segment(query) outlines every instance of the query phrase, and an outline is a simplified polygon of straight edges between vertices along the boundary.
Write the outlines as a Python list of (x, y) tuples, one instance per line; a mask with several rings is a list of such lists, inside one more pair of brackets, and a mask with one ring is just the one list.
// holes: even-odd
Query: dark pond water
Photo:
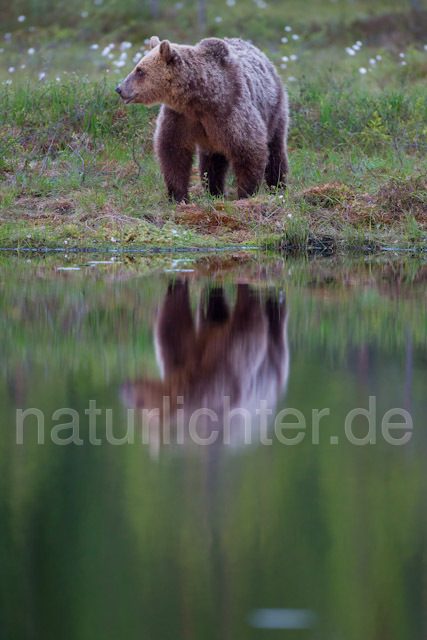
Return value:
[(253, 639), (278, 638), (413, 640), (427, 637), (427, 406), (426, 263), (419, 258), (385, 256), (297, 259), (237, 252), (231, 255), (187, 256), (99, 256), (90, 265), (87, 256), (0, 255), (0, 373), (1, 433), (0, 531), (1, 637), (9, 639)]

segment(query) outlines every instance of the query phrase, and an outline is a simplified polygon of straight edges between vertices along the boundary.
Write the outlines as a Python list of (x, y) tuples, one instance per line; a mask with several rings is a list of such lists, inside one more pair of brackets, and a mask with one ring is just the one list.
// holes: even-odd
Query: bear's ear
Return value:
[(172, 47), (171, 43), (167, 40), (163, 40), (160, 44), (160, 54), (166, 63), (168, 64), (177, 60), (179, 56), (178, 52)]
[(159, 45), (160, 43), (160, 41), (158, 37), (156, 36), (152, 36), (150, 40), (150, 48), (152, 49)]
[(216, 38), (207, 38), (202, 40), (199, 44), (203, 51), (205, 53), (217, 60), (219, 62), (224, 63), (229, 55), (229, 49), (227, 45), (223, 40)]

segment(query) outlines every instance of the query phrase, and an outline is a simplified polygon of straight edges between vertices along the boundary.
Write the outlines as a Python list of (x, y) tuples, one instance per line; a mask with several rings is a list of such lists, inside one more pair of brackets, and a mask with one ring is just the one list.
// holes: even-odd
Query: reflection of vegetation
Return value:
[[(363, 344), (368, 341), (387, 348), (390, 344), (402, 346), (405, 340), (405, 328), (411, 326), (413, 345), (421, 348), (426, 344), (423, 291), (425, 287), (426, 271), (422, 261), (410, 260), (381, 261), (376, 258), (354, 261), (337, 258), (317, 258), (309, 263), (275, 256), (260, 262), (253, 260), (254, 254), (235, 253), (231, 258), (214, 255), (197, 258), (197, 254), (179, 254), (178, 260), (156, 255), (144, 257), (118, 258), (120, 263), (87, 267), (75, 272), (57, 272), (54, 266), (65, 264), (62, 258), (46, 258), (37, 264), (38, 279), (34, 279), (34, 265), (16, 257), (2, 262), (3, 283), (0, 290), (1, 326), (0, 337), (1, 353), (16, 361), (20, 361), (30, 347), (32, 360), (48, 366), (51, 354), (76, 363), (76, 342), (84, 353), (101, 354), (105, 362), (112, 364), (119, 355), (123, 364), (145, 354), (151, 347), (150, 328), (163, 293), (157, 281), (144, 276), (160, 268), (195, 269), (186, 276), (197, 279), (203, 274), (209, 278), (229, 278), (228, 271), (223, 269), (223, 261), (236, 277), (249, 277), (252, 282), (267, 282), (285, 287), (292, 312), (290, 319), (292, 340), (303, 348), (325, 345), (342, 353), (349, 344)], [(88, 258), (72, 254), (66, 264), (83, 264)], [(403, 295), (406, 304), (399, 304)], [(197, 287), (193, 296), (200, 295)]]
[[(320, 445), (312, 446), (308, 438), (298, 447), (255, 447), (231, 457), (225, 452), (164, 451), (155, 463), (142, 446), (37, 447), (31, 425), (23, 448), (14, 444), (14, 407), (38, 406), (45, 411), (47, 427), (53, 410), (61, 406), (76, 408), (86, 433), (84, 413), (89, 398), (96, 398), (98, 406), (113, 408), (115, 433), (118, 438), (125, 416), (117, 393), (122, 381), (132, 375), (150, 374), (155, 366), (151, 330), (157, 306), (167, 288), (168, 276), (146, 277), (146, 258), (136, 259), (137, 267), (123, 264), (58, 274), (58, 257), (32, 262), (2, 258), (0, 289), (0, 364), (3, 428), (0, 435), (0, 459), (3, 480), (0, 495), (0, 574), (2, 631), (5, 638), (27, 638), (34, 634), (46, 638), (259, 638), (245, 623), (253, 607), (311, 608), (319, 614), (318, 637), (412, 640), (423, 637), (422, 616), (425, 606), (425, 436), (422, 432), (423, 362), (426, 347), (424, 286), (426, 273), (422, 262), (371, 258), (360, 260), (316, 258), (305, 263), (276, 255), (265, 261), (236, 254), (233, 275), (222, 272), (218, 256), (207, 256), (190, 264), (194, 304), (207, 281), (222, 282), (232, 297), (234, 278), (285, 289), (290, 309), (288, 332), (293, 367), (286, 402), (309, 415), (312, 407), (331, 406), (331, 419), (320, 433)], [(340, 434), (344, 412), (351, 406), (364, 406), (368, 392), (378, 393), (381, 410), (400, 403), (402, 391), (402, 361), (409, 326), (414, 360), (412, 399), (416, 429), (409, 447), (329, 445), (329, 433)], [(366, 351), (363, 371), (356, 362), (360, 352)]]

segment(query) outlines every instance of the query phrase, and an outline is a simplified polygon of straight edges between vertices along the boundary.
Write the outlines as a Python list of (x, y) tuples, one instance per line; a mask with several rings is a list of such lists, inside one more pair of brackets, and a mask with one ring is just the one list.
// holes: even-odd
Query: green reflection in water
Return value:
[[(426, 421), (426, 267), (421, 261), (317, 259), (307, 261), (236, 253), (225, 259), (212, 256), (186, 262), (122, 258), (118, 264), (81, 267), (79, 271), (57, 271), (64, 258), (25, 259), (4, 256), (0, 263), (0, 405), (2, 411), (0, 509), (1, 616), (0, 630), (4, 638), (264, 638), (423, 638), (426, 633)], [(160, 381), (154, 336), (171, 281), (186, 278), (195, 331), (201, 311), (208, 309), (209, 291), (222, 289), (231, 315), (238, 302), (238, 282), (250, 288), (265, 327), (267, 300), (286, 300), (289, 374), (278, 386), (276, 412), (288, 406), (300, 410), (308, 422), (303, 442), (287, 447), (274, 438), (272, 445), (226, 446), (166, 445), (159, 435), (155, 447), (141, 444), (137, 420), (135, 443), (116, 447), (105, 442), (105, 409), (112, 409), (114, 436), (125, 435), (129, 388), (142, 381)], [(344, 438), (344, 417), (354, 407), (367, 407), (369, 395), (377, 397), (376, 445), (353, 446)], [(261, 609), (305, 610), (316, 615), (313, 629), (266, 631), (248, 625), (252, 611)], [(405, 446), (392, 446), (383, 439), (380, 420), (386, 411), (397, 406), (410, 412), (414, 425), (412, 438)], [(53, 412), (62, 406), (77, 410), (82, 446), (56, 446), (50, 439)], [(46, 444), (37, 446), (35, 419), (29, 418), (24, 428), (24, 445), (15, 444), (15, 410), (37, 406), (45, 415)], [(250, 324), (245, 329), (240, 385), (248, 378), (263, 333)], [(101, 410), (96, 431), (103, 444), (90, 446), (87, 407), (92, 398)], [(319, 444), (312, 444), (311, 411), (330, 407), (319, 428)], [(198, 359), (197, 366), (203, 373), (184, 384), (218, 383), (218, 376), (209, 378)], [(361, 437), (367, 430), (362, 419), (353, 430)], [(331, 445), (330, 436), (339, 436), (339, 445)], [(82, 264), (81, 256), (70, 262)]]

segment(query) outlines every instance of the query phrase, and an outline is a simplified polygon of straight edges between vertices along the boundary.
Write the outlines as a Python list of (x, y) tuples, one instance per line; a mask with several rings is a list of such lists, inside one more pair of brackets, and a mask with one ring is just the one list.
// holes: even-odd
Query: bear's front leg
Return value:
[(255, 110), (240, 110), (236, 109), (230, 117), (229, 121), (221, 132), (223, 145), (228, 149), (228, 156), (231, 162), (233, 172), (237, 180), (238, 198), (246, 198), (254, 194), (261, 185), (264, 177), (265, 168), (268, 160), (268, 140), (266, 126)]
[(268, 159), (268, 147), (266, 137), (263, 133), (260, 126), (258, 138), (254, 140), (253, 132), (248, 131), (246, 139), (241, 140), (232, 151), (232, 166), (237, 180), (238, 194), (238, 198), (245, 198), (251, 196), (261, 185), (263, 180), (265, 169)]
[(254, 158), (253, 156), (241, 157), (233, 162), (233, 168), (237, 179), (238, 195), (238, 199), (246, 198), (254, 194), (259, 187), (261, 186), (264, 174), (266, 163), (266, 154), (259, 158)]
[(193, 151), (168, 140), (160, 140), (156, 149), (164, 179), (168, 194), (169, 200), (179, 202), (188, 200), (188, 190), (193, 159)]
[(168, 108), (163, 108), (159, 118), (155, 135), (155, 149), (161, 168), (168, 194), (169, 199), (178, 202), (188, 200), (188, 190), (195, 146), (192, 140), (191, 132), (183, 116)]

